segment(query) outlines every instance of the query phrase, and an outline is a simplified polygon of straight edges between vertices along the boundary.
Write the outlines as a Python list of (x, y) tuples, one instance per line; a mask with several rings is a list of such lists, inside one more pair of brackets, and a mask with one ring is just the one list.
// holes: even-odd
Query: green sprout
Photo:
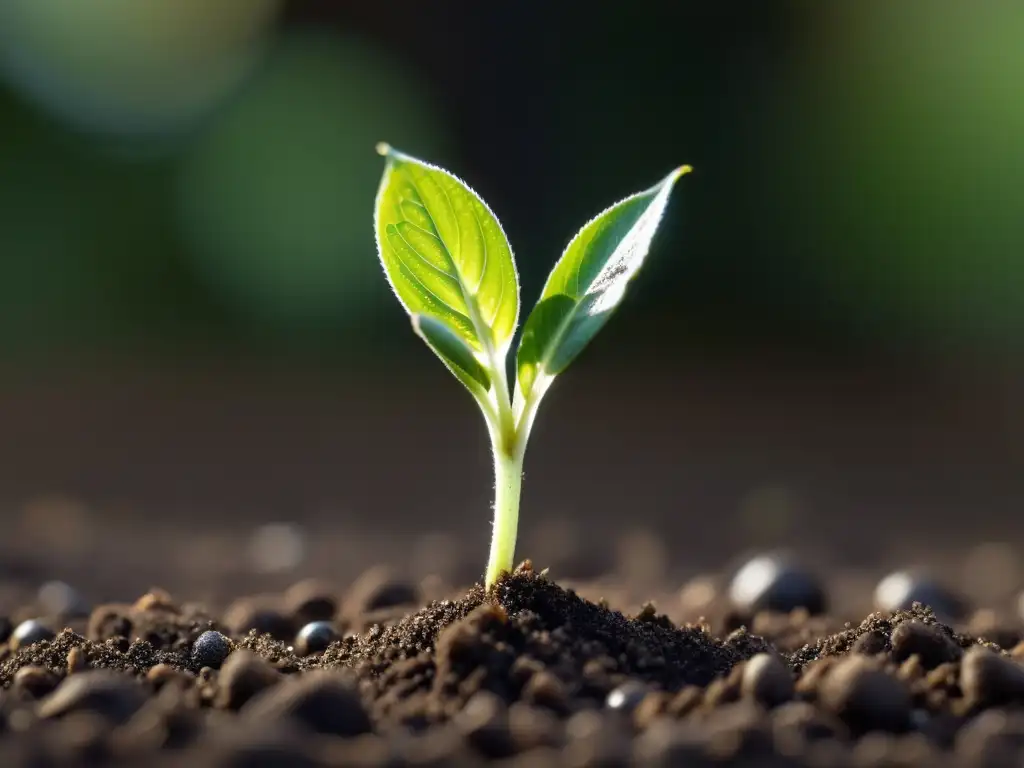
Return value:
[(525, 322), (516, 357), (514, 391), (510, 386), (506, 360), (519, 318), (519, 281), (511, 248), (495, 215), (474, 191), (449, 172), (404, 154), (383, 143), (377, 149), (387, 162), (375, 203), (375, 229), (379, 255), (390, 286), (410, 316), (415, 331), (471, 393), (485, 416), (492, 447), (496, 478), (493, 534), (484, 584), (489, 587), (514, 565), (524, 454), (539, 403), (557, 375), (564, 371), (598, 332), (622, 300), (629, 283), (643, 263), (676, 181), (691, 168), (679, 166), (655, 186), (615, 203), (588, 222), (570, 242), (547, 280), (540, 299)]

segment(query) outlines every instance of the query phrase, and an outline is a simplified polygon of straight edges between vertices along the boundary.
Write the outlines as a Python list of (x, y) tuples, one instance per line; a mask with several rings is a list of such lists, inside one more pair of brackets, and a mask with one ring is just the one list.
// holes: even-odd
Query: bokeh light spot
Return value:
[(243, 81), (258, 59), (281, 5), (280, 0), (91, 0), (87, 2), (67, 2), (63, 0), (5, 0), (0, 5), (0, 71), (20, 91), (58, 117), (87, 130), (120, 134), (167, 132), (189, 124), (213, 107)]
[(281, 43), (249, 86), (233, 101), (185, 160), (178, 195), (181, 226), (198, 274), (230, 304), (245, 315), (289, 326), (340, 325), (367, 305), (367, 297), (385, 297), (371, 223), (374, 198), (383, 166), (373, 147), (384, 137), (419, 153), (431, 154), (440, 143), (438, 120), (431, 107), (432, 98), (409, 73), (377, 51), (355, 41), (328, 36), (297, 33)]

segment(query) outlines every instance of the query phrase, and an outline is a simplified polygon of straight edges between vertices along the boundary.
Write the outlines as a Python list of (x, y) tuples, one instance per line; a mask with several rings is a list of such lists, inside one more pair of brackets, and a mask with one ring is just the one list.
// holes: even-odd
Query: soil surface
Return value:
[[(478, 414), (427, 355), (413, 396), (406, 371), (369, 380), (364, 371), (294, 374), (95, 373), (0, 376), (0, 706), (0, 766), (288, 766), (531, 766), (726, 765), (771, 766), (1019, 766), (1024, 764), (1024, 620), (1021, 609), (1024, 484), (1020, 371), (986, 384), (970, 376), (780, 373), (653, 369), (576, 375), (571, 385), (551, 391), (527, 461), (520, 552), (537, 564), (502, 581), (490, 595), (475, 585), (490, 529), (491, 471)], [(801, 566), (733, 558), (789, 548)], [(903, 573), (884, 582), (902, 596), (883, 606), (875, 587), (892, 570)], [(943, 584), (912, 570), (925, 565)]]
[[(628, 616), (601, 600), (589, 601), (526, 562), (487, 594), (479, 584), (464, 592), (432, 584), (440, 598), (422, 606), (422, 588), (373, 568), (343, 594), (327, 583), (305, 579), (280, 592), (240, 598), (219, 612), (154, 589), (131, 604), (105, 604), (84, 611), (69, 593), (60, 613), (23, 624), (0, 620), (6, 645), (0, 654), (0, 766), (431, 766), (496, 764), (508, 766), (744, 765), (876, 766), (1019, 765), (1024, 758), (1024, 654), (1019, 621), (991, 624), (984, 638), (965, 626), (950, 627), (920, 603), (905, 611), (872, 614), (856, 625), (798, 607), (788, 612), (740, 609), (723, 599), (705, 605), (709, 619), (675, 622), (649, 603)], [(22, 617), (41, 610), (36, 603), (19, 611)]]

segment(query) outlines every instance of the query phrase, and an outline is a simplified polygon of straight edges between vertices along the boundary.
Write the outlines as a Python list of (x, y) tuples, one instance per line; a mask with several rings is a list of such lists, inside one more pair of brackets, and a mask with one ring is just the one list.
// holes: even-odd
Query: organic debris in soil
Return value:
[[(719, 641), (700, 626), (675, 626), (648, 604), (633, 618), (581, 598), (526, 566), (503, 578), (490, 593), (477, 585), (457, 599), (434, 602), (421, 610), (336, 641), (322, 653), (303, 656), (273, 634), (232, 634), (224, 621), (155, 592), (132, 605), (103, 605), (93, 612), (85, 635), (65, 630), (52, 639), (0, 655), (0, 766), (194, 765), (198, 766), (473, 765), (500, 758), (505, 766), (697, 764), (770, 765), (908, 765), (1014, 764), (1024, 756), (1024, 686), (1023, 647), (1009, 655), (998, 646), (952, 630), (925, 608), (870, 616), (859, 625), (815, 640), (789, 652), (777, 650), (809, 630), (806, 615), (756, 615), (754, 625), (771, 630), (763, 640), (741, 628)], [(305, 589), (303, 616), (328, 621), (359, 627), (382, 613), (375, 602), (362, 613)], [(196, 640), (206, 631), (209, 647), (224, 653), (196, 653)]]

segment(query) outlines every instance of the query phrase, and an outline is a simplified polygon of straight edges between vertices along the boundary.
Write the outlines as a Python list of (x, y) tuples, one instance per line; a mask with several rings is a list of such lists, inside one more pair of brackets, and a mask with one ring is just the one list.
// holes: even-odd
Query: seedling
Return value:
[(676, 181), (691, 168), (680, 166), (653, 187), (614, 204), (587, 223), (569, 243), (546, 282), (539, 301), (526, 320), (516, 354), (514, 388), (509, 385), (507, 357), (519, 318), (519, 281), (511, 248), (495, 215), (474, 191), (449, 172), (404, 154), (382, 143), (377, 150), (387, 161), (375, 203), (375, 228), (379, 255), (390, 286), (410, 316), (415, 331), (471, 393), (485, 417), (492, 447), (496, 479), (492, 541), (485, 579), (488, 587), (514, 565), (524, 452), (539, 404), (556, 376), (564, 371), (597, 333), (623, 299), (629, 283), (643, 263)]

